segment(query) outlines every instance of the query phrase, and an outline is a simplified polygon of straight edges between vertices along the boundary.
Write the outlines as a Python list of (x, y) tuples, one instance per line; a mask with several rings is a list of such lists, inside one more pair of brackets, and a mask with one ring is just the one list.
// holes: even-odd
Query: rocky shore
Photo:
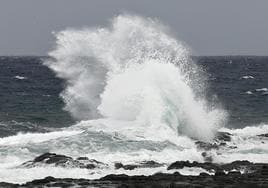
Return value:
[[(66, 178), (62, 179), (51, 177), (50, 176), (43, 179), (39, 179), (23, 184), (15, 184), (3, 182), (0, 183), (0, 187), (16, 188), (29, 187), (97, 187), (101, 188), (110, 187), (144, 187), (148, 188), (185, 187), (239, 187), (243, 188), (248, 187), (248, 188), (255, 187), (268, 187), (268, 164), (262, 163), (252, 163), (248, 161), (235, 161), (231, 163), (223, 164), (217, 164), (209, 162), (202, 163), (185, 161), (176, 161), (168, 166), (166, 170), (182, 169), (186, 167), (197, 167), (202, 168), (213, 174), (213, 175), (206, 173), (202, 173), (198, 176), (186, 176), (182, 175), (178, 172), (172, 173), (159, 173), (149, 176), (129, 176), (124, 174), (116, 175), (112, 174), (96, 180)], [(53, 165), (62, 167), (83, 168), (89, 169), (100, 168), (107, 168), (107, 165), (101, 162), (84, 157), (80, 157), (76, 159), (63, 155), (59, 155), (52, 153), (46, 153), (30, 161), (28, 161), (17, 167), (20, 168), (29, 168), (47, 165)], [(123, 168), (128, 170), (132, 170), (136, 168), (154, 168), (164, 165), (153, 161), (147, 161), (137, 165), (124, 164), (120, 163), (115, 163), (115, 169)]]
[[(97, 180), (77, 179), (66, 178), (64, 179), (59, 179), (51, 177), (47, 177), (43, 179), (34, 180), (21, 185), (17, 184), (4, 183), (0, 183), (0, 187), (20, 188), (25, 187), (96, 187), (100, 188), (111, 187), (144, 187), (148, 188), (185, 187), (237, 187), (245, 188), (262, 187), (268, 187), (268, 167), (266, 163), (262, 165), (257, 165), (259, 170), (251, 173), (242, 174), (237, 171), (230, 172), (225, 174), (224, 172), (220, 171), (215, 173), (215, 175), (210, 175), (202, 172), (199, 176), (184, 176), (177, 172), (170, 174), (158, 173), (151, 176), (128, 176), (123, 174), (121, 175), (109, 175)], [(255, 164), (252, 164), (251, 167), (255, 168)]]
[[(200, 141), (196, 141), (196, 146), (202, 153), (205, 162), (175, 161), (174, 163), (168, 164), (161, 163), (154, 161), (143, 161), (133, 164), (124, 164), (120, 162), (115, 162), (113, 167), (100, 161), (86, 157), (73, 158), (69, 156), (52, 153), (45, 153), (16, 167), (17, 168), (52, 167), (50, 166), (65, 168), (76, 168), (92, 170), (97, 169), (106, 170), (110, 168), (117, 170), (121, 169), (130, 171), (139, 168), (156, 168), (160, 167), (166, 169), (165, 173), (157, 173), (149, 176), (139, 175), (130, 176), (125, 174), (111, 174), (99, 179), (91, 180), (87, 179), (59, 178), (55, 178), (50, 176), (43, 179), (38, 179), (22, 184), (16, 184), (4, 182), (0, 182), (0, 187), (16, 188), (29, 187), (89, 187), (104, 188), (117, 187), (162, 188), (173, 187), (171, 188), (182, 187), (239, 187), (243, 188), (268, 187), (268, 163), (253, 163), (246, 160), (242, 161), (234, 161), (230, 163), (219, 164), (213, 162), (213, 158), (210, 154), (211, 151), (216, 151), (220, 148), (232, 149), (236, 147), (229, 143), (232, 135), (229, 133), (223, 132), (219, 132), (212, 143), (208, 143)], [(185, 168), (197, 168), (202, 169), (206, 172), (201, 172), (198, 176), (182, 175), (178, 171)], [(257, 135), (258, 137), (267, 137), (267, 134)]]

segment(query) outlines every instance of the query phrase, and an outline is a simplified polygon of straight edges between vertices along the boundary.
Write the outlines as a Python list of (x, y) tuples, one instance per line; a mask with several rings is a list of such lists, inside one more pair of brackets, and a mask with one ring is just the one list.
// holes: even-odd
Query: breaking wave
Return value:
[[(187, 48), (170, 35), (168, 29), (156, 20), (129, 15), (119, 15), (113, 19), (108, 27), (100, 28), (70, 29), (56, 33), (57, 44), (54, 50), (49, 53), (53, 60), (45, 62), (58, 76), (66, 81), (66, 87), (61, 95), (66, 104), (65, 108), (77, 119), (82, 120), (101, 118), (131, 122), (147, 131), (154, 132), (156, 138), (159, 134), (166, 135), (164, 139), (169, 140), (170, 136), (176, 137), (180, 134), (203, 140), (208, 140), (212, 139), (216, 130), (223, 125), (226, 118), (226, 113), (213, 105), (207, 103), (204, 97), (204, 89), (205, 84), (201, 82), (202, 78), (196, 65), (190, 60)], [(111, 124), (110, 129), (114, 129)]]
[[(165, 26), (161, 25), (157, 20), (130, 15), (119, 15), (113, 19), (107, 27), (101, 28), (70, 29), (56, 33), (56, 45), (54, 50), (49, 53), (52, 58), (44, 63), (66, 82), (66, 86), (61, 95), (66, 104), (65, 108), (79, 121), (73, 126), (59, 129), (45, 130), (41, 133), (39, 127), (24, 125), (30, 130), (38, 129), (39, 133), (22, 133), (12, 136), (0, 138), (0, 181), (20, 183), (50, 176), (61, 178), (82, 178), (95, 179), (110, 174), (149, 175), (159, 172), (170, 173), (175, 171), (167, 171), (167, 166), (175, 161), (185, 160), (202, 162), (207, 161), (206, 156), (217, 163), (224, 163), (236, 160), (247, 160), (255, 162), (267, 162), (268, 146), (267, 137), (268, 127), (267, 123), (265, 124), (237, 129), (223, 128), (228, 114), (217, 105), (207, 102), (204, 78), (198, 66), (190, 60), (188, 49), (174, 38)], [(62, 154), (73, 157), (87, 157), (107, 164), (107, 168), (86, 169), (78, 168), (66, 168), (51, 165), (28, 168), (19, 167), (25, 162), (33, 159), (37, 156), (47, 152)], [(165, 165), (157, 168), (138, 168), (133, 170), (115, 169), (115, 163), (119, 162), (123, 164), (136, 164), (151, 160)], [(200, 168), (185, 168), (178, 171), (182, 174), (198, 174), (202, 172), (208, 172)], [(227, 132), (227, 139), (223, 142), (213, 138), (216, 131)], [(199, 148), (197, 140), (209, 141), (204, 143), (212, 146), (209, 151)], [(252, 92), (266, 92), (266, 88), (261, 88)], [(12, 127), (4, 124), (0, 126)], [(218, 148), (214, 149), (215, 143)]]

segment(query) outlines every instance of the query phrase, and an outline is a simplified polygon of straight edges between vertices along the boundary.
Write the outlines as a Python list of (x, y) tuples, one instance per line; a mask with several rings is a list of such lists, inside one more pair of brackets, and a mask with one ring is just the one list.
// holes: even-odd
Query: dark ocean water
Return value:
[(54, 73), (44, 66), (42, 64), (44, 58), (40, 57), (0, 57), (0, 136), (10, 135), (20, 131), (26, 132), (27, 131), (45, 131), (47, 127), (63, 127), (71, 125), (73, 121), (69, 114), (61, 108), (65, 106), (59, 97), (59, 93), (63, 90), (63, 82), (55, 77)]
[[(0, 137), (12, 135), (18, 132), (25, 132), (46, 131), (52, 128), (66, 127), (74, 124), (75, 120), (71, 117), (69, 113), (63, 110), (64, 104), (59, 96), (64, 87), (64, 82), (56, 77), (54, 73), (48, 68), (42, 64), (43, 60), (47, 57), (0, 57)], [(208, 78), (208, 86), (209, 88), (208, 97), (212, 97), (216, 95), (221, 104), (230, 114), (228, 127), (237, 128), (256, 125), (268, 122), (268, 57), (246, 56), (236, 56), (226, 57), (193, 57), (194, 61), (206, 71)]]

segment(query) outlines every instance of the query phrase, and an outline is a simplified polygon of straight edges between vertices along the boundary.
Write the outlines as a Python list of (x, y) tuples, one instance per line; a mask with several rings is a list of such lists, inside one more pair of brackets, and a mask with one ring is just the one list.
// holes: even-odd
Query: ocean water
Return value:
[[(0, 56), (0, 181), (15, 182), (23, 182), (47, 176), (81, 178), (98, 178), (111, 173), (141, 174), (148, 175), (161, 171), (166, 173), (166, 166), (158, 168), (142, 168), (131, 171), (114, 169), (114, 162), (130, 164), (151, 160), (167, 164), (179, 160), (186, 160), (203, 162), (202, 151), (196, 147), (195, 141), (213, 142), (213, 138), (218, 131), (225, 131), (232, 134), (232, 139), (228, 144), (234, 148), (224, 148), (210, 153), (214, 162), (225, 163), (237, 160), (249, 160), (255, 162), (268, 162), (268, 139), (257, 135), (268, 133), (268, 57), (252, 56), (192, 56), (189, 49), (169, 33), (169, 29), (156, 20), (136, 16), (120, 15), (112, 20), (109, 26), (103, 28), (73, 29), (55, 33), (56, 45), (47, 57), (13, 56)], [(107, 163), (110, 168), (92, 170), (54, 167), (17, 168), (20, 164), (46, 152), (53, 152), (73, 157), (84, 156)], [(182, 169), (181, 174), (197, 174), (204, 171), (203, 169)]]

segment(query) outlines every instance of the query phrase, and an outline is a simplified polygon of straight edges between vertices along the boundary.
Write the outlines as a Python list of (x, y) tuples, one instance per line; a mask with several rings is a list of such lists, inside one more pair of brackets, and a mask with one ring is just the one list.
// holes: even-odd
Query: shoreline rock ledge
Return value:
[(129, 176), (124, 174), (116, 175), (111, 174), (97, 180), (79, 179), (66, 178), (62, 179), (56, 178), (50, 176), (43, 179), (39, 179), (31, 181), (21, 185), (2, 182), (0, 182), (0, 187), (15, 188), (22, 188), (31, 187), (35, 188), (46, 187), (69, 187), (84, 188), (88, 187), (101, 188), (125, 187), (138, 188), (178, 188), (185, 187), (190, 188), (205, 187), (209, 188), (222, 187), (245, 188), (253, 188), (258, 187), (262, 188), (268, 187), (267, 165), (265, 170), (266, 174), (262, 175), (259, 173), (244, 174), (233, 172), (227, 174), (223, 173), (217, 173), (212, 176), (206, 173), (202, 173), (198, 176), (184, 176), (177, 172), (172, 174), (158, 173), (151, 176)]
[[(168, 166), (167, 170), (183, 169), (185, 167), (197, 167), (202, 168), (215, 175), (210, 175), (206, 173), (202, 173), (198, 176), (188, 176), (182, 175), (178, 172), (170, 173), (158, 173), (148, 176), (141, 175), (135, 176), (130, 176), (123, 174), (116, 174), (118, 175), (111, 174), (96, 180), (83, 179), (63, 178), (63, 179), (51, 177), (51, 176), (42, 179), (38, 179), (22, 184), (16, 184), (4, 182), (0, 182), (0, 188), (4, 187), (11, 188), (22, 188), (31, 187), (35, 188), (44, 187), (70, 187), (83, 188), (87, 187), (104, 188), (116, 187), (147, 188), (175, 188), (186, 187), (190, 188), (203, 187), (213, 188), (218, 187), (228, 187), (243, 188), (268, 187), (268, 163), (254, 163), (247, 161), (235, 161), (231, 163), (222, 164), (218, 164), (210, 162), (206, 162), (202, 163), (185, 161), (176, 161)], [(70, 168), (81, 168), (91, 170), (98, 168), (107, 169), (108, 165), (99, 161), (85, 157), (79, 157), (75, 159), (64, 155), (60, 155), (53, 153), (46, 153), (37, 157), (31, 161), (27, 161), (16, 168), (30, 168), (49, 165)], [(125, 165), (120, 163), (115, 163), (114, 169), (118, 169), (122, 168), (128, 170), (132, 170), (136, 168), (154, 168), (164, 165), (153, 161), (147, 161), (135, 166), (135, 165), (130, 164)]]

